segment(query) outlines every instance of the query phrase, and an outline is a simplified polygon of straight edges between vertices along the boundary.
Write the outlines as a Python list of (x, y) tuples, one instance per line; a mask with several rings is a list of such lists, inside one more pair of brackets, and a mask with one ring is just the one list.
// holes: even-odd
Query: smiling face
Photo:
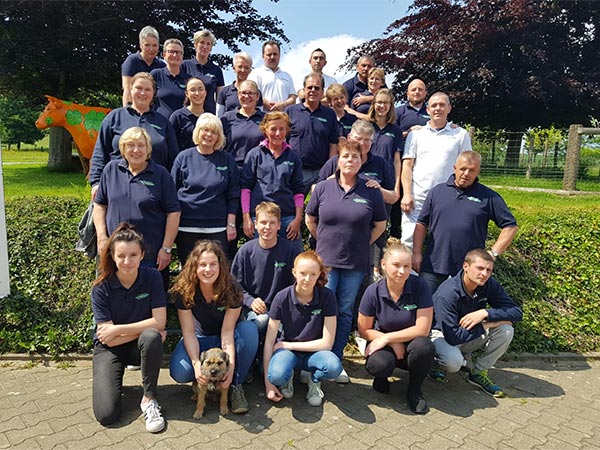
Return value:
[(148, 110), (153, 99), (154, 95), (154, 88), (153, 84), (150, 80), (142, 78), (137, 78), (131, 86), (131, 92), (132, 104), (136, 110), (144, 112)]
[(219, 137), (216, 131), (208, 127), (200, 128), (198, 135), (199, 140), (198, 145), (202, 150), (206, 150), (213, 151)]
[(183, 48), (179, 44), (175, 43), (169, 43), (164, 49), (163, 53), (163, 57), (169, 66), (175, 66), (180, 67), (183, 61)]
[(274, 215), (262, 212), (258, 213), (255, 222), (255, 228), (259, 236), (261, 243), (269, 245), (273, 243), (277, 240), (277, 234), (281, 227), (280, 220)]
[(407, 91), (407, 97), (411, 105), (416, 107), (420, 107), (424, 103), (427, 93), (426, 87), (424, 82), (419, 79), (414, 79), (409, 85)]
[(131, 168), (138, 168), (144, 166), (149, 158), (147, 145), (146, 140), (142, 137), (132, 139), (124, 144), (124, 157), (127, 162)]
[(375, 93), (382, 87), (384, 83), (384, 79), (380, 77), (381, 76), (375, 74), (371, 74), (368, 79), (368, 88), (371, 93)]
[(370, 58), (366, 57), (361, 57), (358, 62), (356, 68), (358, 75), (359, 79), (364, 82), (367, 82), (369, 71), (374, 67), (374, 63)]
[(242, 58), (235, 58), (233, 66), (233, 70), (236, 75), (237, 82), (241, 82), (246, 80), (252, 69), (251, 65), (246, 59)]
[(323, 92), (322, 79), (318, 76), (310, 76), (305, 79), (304, 86), (305, 103), (315, 108), (320, 102), (323, 95), (322, 90)]
[(255, 109), (259, 97), (259, 93), (252, 82), (248, 81), (248, 82), (244, 81), (239, 84), (238, 95), (238, 99), (241, 106), (247, 109)]
[(379, 93), (375, 95), (373, 102), (375, 113), (376, 118), (386, 119), (389, 111), (392, 106), (393, 99), (387, 95), (382, 93)]
[(200, 61), (206, 61), (210, 54), (213, 45), (211, 40), (207, 38), (201, 39), (195, 43), (194, 47), (196, 51), (196, 58)]
[(451, 106), (448, 97), (444, 94), (434, 94), (430, 99), (427, 107), (427, 111), (432, 121), (436, 124), (443, 125), (447, 122), (447, 118), (451, 110)]
[(185, 95), (189, 100), (192, 105), (197, 106), (203, 106), (207, 94), (206, 89), (204, 83), (199, 79), (195, 78), (188, 81), (186, 88)]
[(140, 264), (144, 257), (144, 253), (138, 242), (116, 241), (113, 245), (111, 254), (117, 268), (117, 271), (124, 275), (128, 275), (132, 276), (137, 274)]
[(283, 119), (275, 119), (277, 120), (272, 120), (267, 123), (265, 136), (269, 142), (269, 147), (281, 147), (289, 131), (287, 124)]
[(363, 133), (359, 133), (353, 130), (348, 135), (348, 141), (356, 142), (360, 145), (361, 153), (362, 160), (366, 159), (371, 147), (373, 139), (372, 138), (372, 134)]
[(347, 97), (343, 95), (339, 95), (330, 99), (329, 102), (332, 109), (338, 114), (343, 114), (347, 101)]
[(312, 293), (321, 273), (319, 264), (317, 262), (307, 258), (299, 258), (295, 263), (292, 273), (296, 282), (296, 291), (303, 293)]
[(387, 251), (384, 258), (381, 262), (382, 268), (389, 283), (396, 284), (404, 284), (410, 275), (412, 267), (412, 258), (411, 254), (397, 249)]
[(158, 54), (159, 50), (159, 41), (154, 37), (147, 37), (140, 41), (140, 45), (141, 55), (143, 59), (147, 60), (151, 60), (155, 58)]
[(200, 283), (203, 284), (212, 286), (216, 281), (220, 273), (219, 262), (218, 258), (216, 254), (212, 252), (204, 251), (199, 257), (196, 270), (196, 274)]

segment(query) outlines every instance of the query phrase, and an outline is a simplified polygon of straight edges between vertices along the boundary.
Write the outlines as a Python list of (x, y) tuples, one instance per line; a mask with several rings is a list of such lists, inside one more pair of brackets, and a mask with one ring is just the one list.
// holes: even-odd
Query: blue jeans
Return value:
[(287, 383), (295, 369), (307, 371), (311, 373), (312, 381), (319, 382), (324, 379), (334, 379), (338, 377), (342, 370), (340, 359), (332, 351), (302, 352), (279, 349), (272, 356), (269, 365), (267, 375), (268, 380), (276, 386), (283, 386)]
[(421, 278), (429, 285), (432, 296), (436, 292), (439, 286), (446, 280), (451, 276), (446, 274), (441, 274), (426, 272), (420, 272), (419, 277)]
[[(237, 385), (243, 382), (255, 358), (258, 346), (258, 332), (254, 322), (248, 321), (241, 321), (236, 324), (234, 334), (236, 361), (234, 371), (234, 375), (232, 384)], [(177, 383), (185, 383), (193, 381), (195, 378), (191, 360), (185, 348), (183, 339), (181, 339), (172, 354), (170, 361), (170, 375)], [(219, 334), (214, 336), (197, 336), (200, 348), (200, 353), (209, 349), (221, 346), (221, 338)]]
[(252, 310), (248, 310), (244, 320), (250, 321), (254, 322), (256, 326), (258, 331), (259, 338), (262, 342), (266, 334), (268, 323), (269, 318), (268, 313), (262, 314), (257, 314)]
[(336, 333), (332, 351), (341, 361), (343, 358), (343, 352), (352, 328), (354, 307), (357, 295), (366, 272), (359, 270), (355, 270), (334, 268), (330, 271), (326, 287), (334, 292), (337, 299), (338, 311)]

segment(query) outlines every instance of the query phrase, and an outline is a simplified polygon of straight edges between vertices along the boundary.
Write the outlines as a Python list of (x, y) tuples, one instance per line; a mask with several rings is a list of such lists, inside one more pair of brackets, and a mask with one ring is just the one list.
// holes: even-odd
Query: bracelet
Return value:
[(235, 228), (236, 226), (236, 224), (234, 223), (228, 223), (227, 226), (230, 227)]
[(497, 252), (496, 252), (493, 248), (489, 250), (489, 252), (493, 257), (495, 259), (499, 257), (501, 255)]

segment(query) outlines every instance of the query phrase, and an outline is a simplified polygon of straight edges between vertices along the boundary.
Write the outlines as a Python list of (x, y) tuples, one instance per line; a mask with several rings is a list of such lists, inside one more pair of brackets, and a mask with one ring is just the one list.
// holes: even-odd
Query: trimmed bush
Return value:
[[(39, 352), (56, 356), (68, 352), (88, 351), (91, 346), (90, 336), (91, 316), (89, 292), (94, 276), (94, 262), (74, 251), (77, 224), (87, 205), (85, 201), (78, 198), (27, 197), (10, 200), (6, 203), (10, 271), (12, 295), (0, 301), (0, 352)], [(515, 337), (510, 352), (600, 351), (600, 217), (599, 213), (568, 209), (565, 214), (539, 212), (539, 208), (534, 212), (515, 212), (521, 229), (510, 248), (496, 264), (495, 276), (524, 310), (524, 321), (516, 325)], [(168, 329), (179, 328), (176, 311), (171, 304), (168, 309)], [(170, 351), (180, 337), (173, 335), (168, 338), (165, 350)], [(498, 230), (492, 225), (490, 242), (497, 237)]]

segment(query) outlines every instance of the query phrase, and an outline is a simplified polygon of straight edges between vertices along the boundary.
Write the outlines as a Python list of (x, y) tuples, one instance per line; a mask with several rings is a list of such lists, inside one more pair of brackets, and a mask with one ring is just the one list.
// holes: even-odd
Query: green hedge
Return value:
[[(0, 352), (40, 352), (57, 356), (63, 353), (85, 351), (90, 349), (89, 332), (91, 321), (89, 291), (94, 275), (94, 264), (81, 254), (74, 251), (77, 223), (87, 204), (78, 198), (26, 197), (11, 200), (6, 203), (10, 271), (12, 295), (0, 301)], [(574, 215), (571, 209), (567, 214), (543, 214), (517, 211), (520, 232), (507, 253), (497, 262), (495, 275), (524, 310), (524, 321), (518, 324), (511, 350), (515, 352), (600, 351), (600, 215), (595, 212), (580, 212)], [(169, 307), (169, 327), (178, 327), (176, 312)], [(176, 341), (176, 337), (170, 337), (167, 347), (171, 348)]]

